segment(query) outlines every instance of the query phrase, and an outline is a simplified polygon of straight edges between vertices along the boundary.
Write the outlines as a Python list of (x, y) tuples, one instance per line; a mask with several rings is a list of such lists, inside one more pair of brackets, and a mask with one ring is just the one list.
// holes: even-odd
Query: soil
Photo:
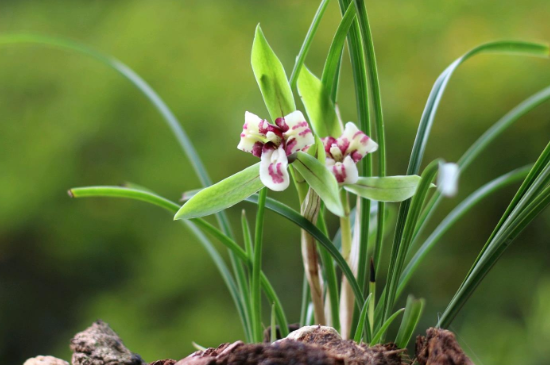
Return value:
[[(171, 359), (159, 360), (153, 362), (148, 365), (414, 365), (473, 365), (460, 348), (453, 334), (446, 330), (431, 328), (427, 331), (427, 336), (418, 336), (416, 343), (416, 357), (412, 358), (408, 356), (405, 349), (399, 349), (392, 343), (370, 347), (363, 343), (358, 344), (351, 340), (343, 340), (333, 328), (318, 326), (307, 326), (292, 332), (288, 337), (272, 343), (246, 344), (241, 341), (223, 344), (216, 348), (210, 348), (203, 351), (198, 351), (179, 361)], [(105, 322), (97, 321), (92, 326), (76, 335), (71, 341), (71, 349), (73, 350), (72, 365), (147, 365), (140, 356), (128, 350), (115, 332)], [(52, 365), (62, 364), (61, 360), (48, 357), (53, 362), (42, 362), (45, 356), (27, 360), (29, 364)], [(40, 358), (41, 362), (33, 362)]]

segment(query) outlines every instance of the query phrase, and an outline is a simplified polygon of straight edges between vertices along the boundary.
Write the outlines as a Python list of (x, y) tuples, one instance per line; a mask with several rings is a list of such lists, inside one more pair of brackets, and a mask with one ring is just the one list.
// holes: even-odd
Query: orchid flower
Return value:
[(277, 118), (274, 125), (252, 113), (248, 112), (245, 113), (245, 121), (241, 135), (241, 139), (237, 148), (245, 152), (248, 152), (261, 159), (260, 168), (260, 178), (263, 184), (270, 189), (276, 191), (283, 191), (289, 186), (290, 180), (288, 170), (288, 156), (300, 151), (307, 150), (315, 141), (311, 130), (301, 111), (294, 111), (286, 116)]
[(368, 136), (357, 128), (353, 122), (348, 122), (345, 127), (343, 134), (337, 139), (329, 136), (322, 139), (326, 153), (326, 166), (334, 175), (339, 184), (353, 184), (357, 182), (359, 175), (356, 163), (369, 153), (374, 152), (378, 149), (378, 144)]

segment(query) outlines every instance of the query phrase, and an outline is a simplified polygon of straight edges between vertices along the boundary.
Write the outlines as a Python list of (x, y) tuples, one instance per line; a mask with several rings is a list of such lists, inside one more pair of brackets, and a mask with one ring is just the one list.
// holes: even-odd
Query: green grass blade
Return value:
[[(338, 250), (326, 235), (323, 234), (315, 225), (291, 208), (273, 199), (269, 198), (266, 201), (266, 207), (276, 213), (284, 217), (306, 231), (312, 236), (326, 249), (336, 262), (348, 280), (353, 290), (358, 305), (361, 309), (364, 303), (363, 294), (350, 268)], [(258, 195), (253, 195), (245, 200), (256, 204), (258, 203)]]
[(276, 332), (277, 334), (276, 325), (276, 319), (275, 304), (272, 304), (271, 313), (270, 338), (271, 342), (275, 342), (277, 339), (277, 337)]
[[(374, 123), (376, 127), (375, 139), (380, 146), (377, 152), (378, 164), (378, 176), (382, 177), (386, 176), (386, 158), (385, 135), (385, 130), (379, 78), (373, 38), (370, 27), (367, 11), (364, 0), (354, 0), (358, 15), (358, 21), (364, 47), (366, 54), (369, 86), (371, 91), (374, 114)], [(374, 257), (375, 269), (379, 269), (385, 226), (385, 214), (386, 206), (384, 202), (378, 202), (378, 207), (377, 234), (374, 251)], [(366, 272), (366, 268), (367, 262), (360, 262), (360, 272)]]
[[(95, 186), (93, 187), (74, 188), (69, 191), (69, 195), (74, 198), (99, 197), (124, 198), (143, 201), (161, 207), (174, 214), (179, 208), (178, 204), (148, 191), (144, 191), (113, 186)], [(223, 244), (230, 249), (231, 252), (246, 263), (248, 268), (252, 268), (252, 261), (241, 247), (225, 234), (207, 222), (201, 219), (194, 219), (181, 221), (189, 227), (194, 227), (193, 233), (199, 232), (198, 227), (202, 228), (219, 240)], [(262, 271), (261, 276), (261, 284), (264, 291), (270, 302), (275, 303), (276, 307), (277, 317), (281, 330), (281, 334), (288, 334), (288, 324), (281, 303), (268, 279)], [(233, 280), (232, 276), (219, 255), (212, 245), (206, 245), (205, 242), (209, 242), (201, 232), (199, 239), (205, 238), (201, 242), (205, 247), (218, 267), (222, 275), (223, 279), (230, 283), (228, 286), (234, 299), (240, 297), (237, 287)], [(243, 309), (242, 305), (237, 305), (237, 308)]]
[[(362, 131), (371, 137), (371, 130), (369, 110), (369, 104), (367, 66), (365, 56), (365, 50), (360, 32), (360, 27), (357, 18), (353, 23), (348, 34), (348, 43), (354, 81), (357, 111), (358, 118)], [(358, 279), (362, 288), (363, 288), (365, 280), (368, 261), (367, 255), (369, 243), (369, 231), (371, 202), (363, 198), (359, 218), (361, 221), (361, 228), (359, 244)], [(372, 155), (368, 154), (361, 162), (362, 175), (367, 177), (372, 176)], [(343, 16), (350, 5), (353, 5), (351, 0), (339, 0), (340, 9)]]
[[(424, 153), (439, 104), (446, 87), (453, 73), (463, 62), (476, 55), (486, 53), (496, 53), (548, 57), (549, 53), (549, 47), (545, 44), (515, 41), (498, 41), (484, 44), (473, 49), (452, 63), (439, 77), (436, 81), (429, 95), (428, 100), (421, 118), (416, 137), (410, 157), (407, 175), (417, 174), (420, 168), (423, 158)], [(410, 201), (406, 201), (401, 204), (399, 211), (394, 241), (392, 247), (392, 253), (390, 259), (390, 268), (394, 267), (402, 237), (405, 221), (409, 211)]]
[(371, 342), (369, 343), (371, 346), (380, 343), (380, 342), (392, 323), (401, 313), (405, 311), (405, 307), (397, 311), (387, 319), (373, 337)]
[(406, 348), (409, 342), (412, 337), (420, 319), (422, 314), (424, 305), (425, 303), (424, 299), (415, 299), (411, 294), (407, 300), (405, 311), (395, 342), (398, 348)]
[(410, 209), (404, 222), (402, 238), (397, 246), (395, 247), (396, 251), (392, 253), (392, 257), (395, 256), (395, 260), (390, 263), (388, 274), (388, 281), (385, 294), (384, 301), (385, 308), (383, 312), (382, 321), (387, 319), (391, 312), (395, 301), (398, 284), (400, 278), (411, 241), (426, 197), (429, 189), (439, 169), (440, 160), (435, 160), (427, 166), (422, 174), (420, 183), (415, 194), (410, 202)]
[[(538, 106), (550, 100), (550, 86), (538, 92), (521, 103), (505, 115), (483, 134), (462, 156), (457, 163), (462, 174), (484, 150), (499, 136), (518, 121), (523, 116)], [(421, 220), (415, 236), (417, 236), (426, 224), (441, 201), (442, 197), (440, 193), (436, 191), (430, 201)]]
[(290, 81), (291, 88), (295, 90), (298, 77), (299, 76), (306, 57), (312, 42), (315, 34), (319, 26), (321, 20), (325, 12), (330, 0), (322, 0), (322, 1), (316, 13), (308, 31), (298, 55), (296, 62), (291, 74)]
[[(344, 14), (335, 34), (326, 59), (322, 74), (321, 81), (323, 85), (329, 94), (334, 95), (332, 90), (336, 90), (337, 76), (340, 69), (340, 63), (347, 35), (356, 17), (356, 10), (354, 5), (350, 4)], [(331, 99), (334, 103), (335, 98), (331, 97)]]
[(455, 224), (468, 212), (486, 198), (503, 188), (518, 182), (526, 177), (532, 166), (530, 165), (512, 171), (497, 178), (484, 185), (465, 199), (450, 212), (445, 218), (434, 230), (430, 236), (426, 239), (410, 261), (402, 274), (399, 285), (397, 297), (399, 297), (422, 261), (447, 231)]
[(110, 67), (123, 76), (137, 88), (158, 111), (166, 122), (190, 161), (203, 186), (207, 186), (212, 183), (205, 168), (193, 144), (181, 125), (173, 113), (151, 86), (136, 73), (126, 65), (114, 58), (103, 54), (78, 42), (61, 38), (29, 34), (7, 34), (0, 36), (0, 45), (37, 44), (72, 51), (86, 55), (95, 59)]
[[(160, 207), (173, 214), (179, 209), (179, 205), (167, 199), (157, 195), (148, 190), (103, 186), (92, 187), (76, 188), (69, 190), (69, 195), (74, 198), (108, 197), (111, 198), (124, 198), (146, 202)], [(193, 222), (189, 221), (181, 221), (195, 236), (199, 242), (205, 249), (217, 268), (229, 291), (240, 317), (247, 339), (251, 337), (247, 328), (245, 307), (243, 305), (239, 291), (231, 273), (223, 259), (209, 239), (203, 234)], [(131, 184), (131, 186), (137, 187), (137, 185)]]
[(245, 245), (245, 249), (248, 257), (251, 258), (253, 257), (253, 249), (252, 236), (249, 224), (246, 215), (246, 211), (243, 209), (241, 216), (241, 224), (243, 236), (243, 238)]
[(536, 43), (516, 41), (499, 41), (484, 44), (473, 49), (452, 63), (439, 77), (434, 85), (430, 94), (420, 122), (417, 134), (411, 155), (407, 174), (417, 174), (420, 168), (430, 132), (441, 98), (450, 79), (456, 69), (467, 60), (476, 55), (486, 53), (508, 54), (529, 56), (548, 57), (549, 53), (549, 45)]
[(550, 142), (531, 170), (495, 229), (458, 290), (440, 319), (439, 324), (444, 327), (448, 327), (457, 314), (506, 249), (514, 240), (532, 221), (543, 210), (550, 204)]
[[(339, 333), (340, 329), (339, 312), (339, 303), (338, 280), (336, 271), (332, 257), (325, 248), (319, 246), (318, 250), (322, 261), (322, 265), (327, 288), (330, 305), (332, 323), (332, 327), (336, 329)], [(324, 217), (325, 210), (323, 205), (319, 212), (317, 225), (324, 235), (328, 237), (328, 231)]]
[(353, 338), (356, 343), (360, 343), (363, 335), (363, 333), (367, 333), (366, 338), (367, 343), (370, 343), (371, 339), (370, 326), (368, 317), (369, 305), (372, 295), (371, 293), (365, 301), (365, 302), (359, 316), (359, 320)]
[(256, 342), (262, 342), (262, 337), (261, 300), (261, 286), (260, 277), (262, 260), (263, 231), (265, 207), (265, 203), (267, 196), (267, 188), (264, 188), (259, 192), (258, 207), (256, 218), (254, 252), (252, 268), (251, 291), (253, 314), (253, 320), (254, 338)]

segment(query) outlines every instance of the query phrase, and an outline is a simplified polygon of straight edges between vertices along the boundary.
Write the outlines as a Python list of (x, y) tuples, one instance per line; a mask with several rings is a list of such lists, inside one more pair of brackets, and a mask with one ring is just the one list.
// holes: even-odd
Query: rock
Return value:
[(433, 328), (427, 329), (427, 336), (417, 336), (416, 346), (417, 360), (420, 365), (473, 365), (470, 359), (466, 356), (456, 340), (454, 334), (447, 330)]
[(70, 346), (73, 351), (72, 362), (73, 365), (146, 365), (139, 355), (133, 353), (125, 347), (122, 341), (114, 331), (104, 322), (99, 320), (86, 330), (75, 335), (71, 342)]
[(38, 357), (28, 359), (23, 365), (69, 365), (69, 363), (63, 360), (50, 356), (36, 356)]

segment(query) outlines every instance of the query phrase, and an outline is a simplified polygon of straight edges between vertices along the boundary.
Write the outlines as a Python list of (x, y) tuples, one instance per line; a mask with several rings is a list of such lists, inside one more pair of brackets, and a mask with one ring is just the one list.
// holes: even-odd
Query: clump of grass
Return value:
[[(415, 245), (445, 194), (452, 194), (457, 179), (488, 145), (526, 113), (550, 99), (550, 88), (540, 91), (513, 109), (478, 139), (456, 164), (447, 164), (439, 159), (424, 166), (424, 153), (442, 96), (453, 73), (463, 63), (481, 53), (548, 57), (549, 45), (517, 41), (498, 41), (476, 47), (452, 63), (435, 81), (420, 121), (405, 176), (386, 176), (386, 143), (383, 112), (376, 58), (366, 7), (363, 0), (339, 0), (342, 19), (329, 50), (320, 78), (306, 67), (307, 54), (329, 1), (322, 0), (297, 57), (289, 80), (283, 66), (258, 25), (252, 49), (252, 67), (273, 124), (248, 113), (239, 148), (261, 157), (261, 161), (213, 185), (192, 141), (169, 108), (144, 80), (122, 63), (76, 42), (34, 35), (5, 35), (0, 37), (0, 45), (34, 43), (75, 51), (94, 58), (113, 68), (139, 89), (156, 108), (172, 130), (200, 181), (203, 188), (185, 193), (182, 206), (140, 186), (96, 186), (70, 189), (71, 198), (110, 197), (140, 200), (164, 208), (193, 233), (211, 256), (229, 290), (241, 320), (246, 341), (262, 342), (262, 291), (271, 305), (272, 340), (278, 323), (282, 336), (288, 335), (288, 321), (277, 294), (262, 270), (263, 227), (272, 212), (283, 216), (300, 230), (305, 273), (301, 325), (315, 323), (334, 326), (345, 337), (373, 345), (385, 341), (388, 327), (402, 315), (396, 342), (400, 348), (408, 345), (422, 314), (424, 301), (409, 296), (405, 308), (395, 310), (395, 303), (428, 253), (446, 232), (481, 201), (502, 188), (522, 180), (522, 184), (437, 324), (447, 328), (474, 291), (510, 244), (550, 203), (550, 143), (533, 165), (514, 170), (486, 184), (457, 205), (419, 246)], [(353, 74), (358, 121), (344, 126), (337, 105), (340, 82), (346, 40)], [(224, 210), (244, 200), (258, 206), (254, 228), (250, 225), (244, 210), (241, 221), (244, 243), (236, 242)], [(276, 193), (268, 194), (268, 188), (277, 191), (287, 187), (291, 181), (297, 190), (299, 199), (296, 210), (275, 200)], [(326, 220), (331, 214), (340, 218), (340, 229), (336, 234), (327, 231)], [(229, 251), (229, 266), (212, 243), (212, 238), (222, 243)], [(296, 108), (295, 93), (300, 95), (308, 119)], [(389, 267), (381, 268), (381, 258), (389, 247)], [(217, 227), (201, 218), (212, 214), (217, 216)], [(396, 218), (387, 208), (388, 204), (400, 204)], [(393, 242), (387, 247), (386, 238), (393, 224)], [(386, 285), (380, 289), (377, 279), (384, 275)], [(249, 120), (259, 125), (258, 130), (250, 131)], [(355, 150), (343, 145), (355, 143)]]

